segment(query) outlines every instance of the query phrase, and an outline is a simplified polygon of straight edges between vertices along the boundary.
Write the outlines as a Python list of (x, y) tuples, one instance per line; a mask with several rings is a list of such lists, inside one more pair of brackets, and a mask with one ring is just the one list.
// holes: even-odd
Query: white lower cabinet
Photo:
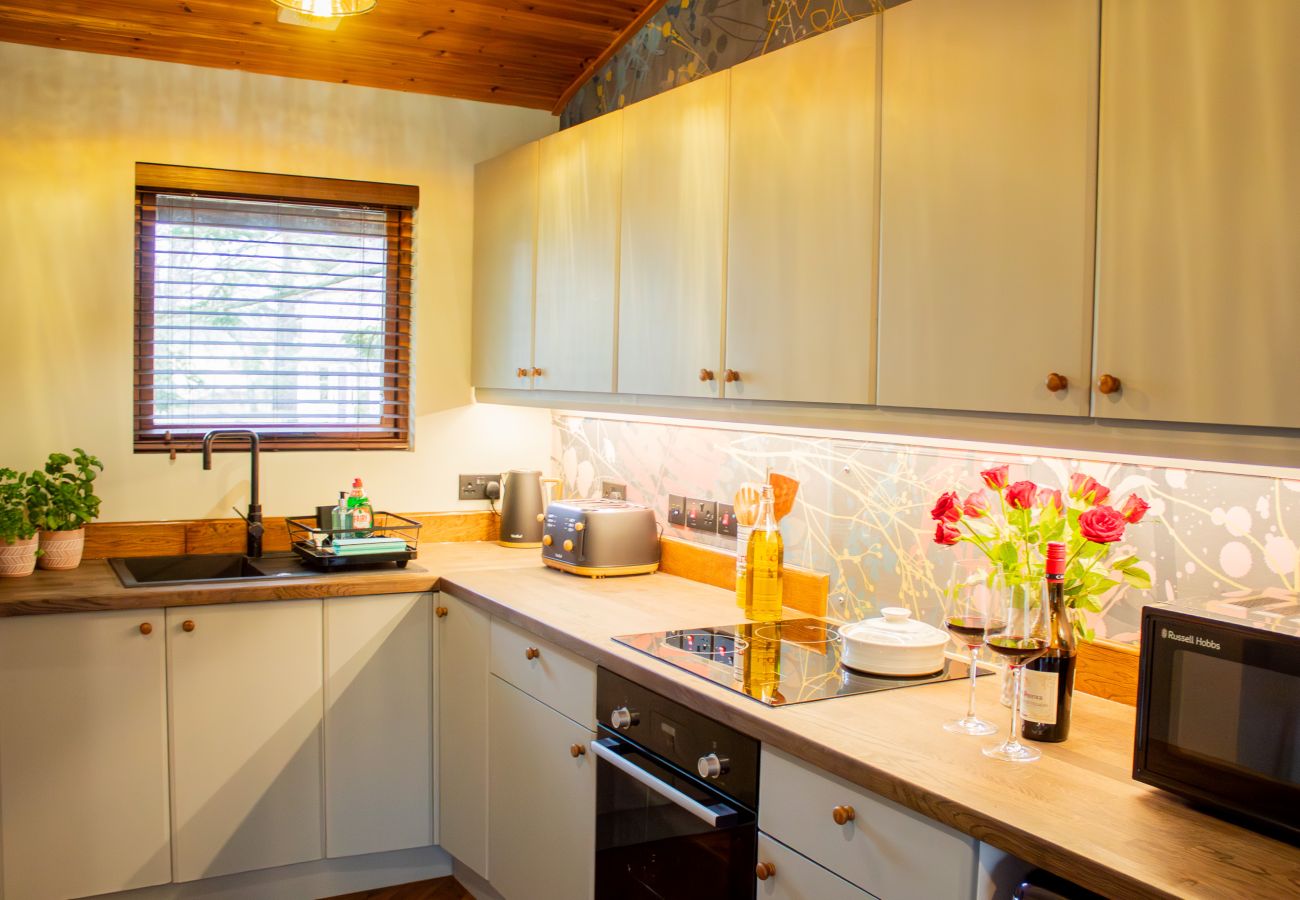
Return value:
[(174, 880), (180, 882), (313, 860), (323, 857), (322, 798), (322, 725), (323, 715), (322, 608), (320, 600), (293, 600), (169, 609), (166, 614), (171, 750)]
[(324, 600), (325, 692), (324, 726), (325, 754), (325, 855), (332, 858), (426, 846), (434, 843), (433, 664), (432, 596), (426, 592), (379, 596), (335, 597)]
[[(774, 749), (763, 747), (760, 770), (759, 829), (861, 889), (884, 900), (972, 899), (975, 891), (979, 846), (977, 840)], [(850, 812), (844, 825), (836, 823), (833, 813), (839, 806)], [(806, 896), (798, 893), (772, 896)]]
[(494, 675), (489, 685), (489, 852), (492, 886), (508, 900), (582, 900), (593, 896), (595, 839), (595, 760), (587, 748), (595, 733)]
[(439, 844), (450, 854), (484, 878), (490, 877), (488, 850), (488, 653), (491, 631), (491, 616), (445, 592), (438, 598), (439, 688), (438, 713), (438, 792)]
[(163, 612), (156, 609), (6, 618), (0, 622), (0, 840), (3, 856), (3, 895), (9, 899), (36, 900), (86, 896), (164, 883), (171, 879)]
[(760, 833), (758, 843), (758, 866), (757, 897), (761, 900), (872, 900), (873, 896), (766, 834)]

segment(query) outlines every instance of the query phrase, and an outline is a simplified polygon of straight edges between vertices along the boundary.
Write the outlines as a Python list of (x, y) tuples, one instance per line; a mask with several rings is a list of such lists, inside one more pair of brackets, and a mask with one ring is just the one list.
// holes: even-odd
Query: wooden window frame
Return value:
[(394, 347), (385, 351), (385, 401), (382, 431), (284, 431), (260, 433), (263, 450), (411, 450), (411, 368), (414, 216), (419, 198), (417, 186), (142, 163), (137, 163), (135, 200), (134, 377), (132, 416), (135, 453), (201, 451), (203, 433), (213, 428), (252, 427), (232, 425), (194, 426), (184, 431), (171, 431), (152, 422), (154, 394), (153, 366), (154, 240), (155, 214), (149, 201), (158, 193), (293, 203), (318, 203), (385, 211), (387, 218), (386, 296), (384, 334), (391, 337)]

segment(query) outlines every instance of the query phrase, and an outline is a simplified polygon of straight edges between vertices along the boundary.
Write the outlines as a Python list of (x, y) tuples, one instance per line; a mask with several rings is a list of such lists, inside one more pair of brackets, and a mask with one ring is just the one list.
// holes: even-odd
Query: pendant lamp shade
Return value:
[(273, 0), (277, 5), (300, 14), (320, 18), (333, 18), (360, 15), (371, 11), (377, 6), (377, 0)]

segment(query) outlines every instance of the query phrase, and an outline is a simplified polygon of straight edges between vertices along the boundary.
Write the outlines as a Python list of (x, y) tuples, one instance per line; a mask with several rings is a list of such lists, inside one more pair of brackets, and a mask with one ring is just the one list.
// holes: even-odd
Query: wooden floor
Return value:
[(334, 898), (330, 900), (473, 900), (472, 895), (467, 891), (451, 876), (355, 893)]

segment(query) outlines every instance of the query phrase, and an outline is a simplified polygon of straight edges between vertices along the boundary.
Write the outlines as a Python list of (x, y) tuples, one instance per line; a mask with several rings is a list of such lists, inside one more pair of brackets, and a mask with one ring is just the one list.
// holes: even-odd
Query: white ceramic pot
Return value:
[(841, 662), (849, 668), (866, 673), (889, 676), (921, 676), (936, 673), (944, 669), (945, 653), (949, 640), (946, 632), (922, 622), (912, 620), (910, 610), (898, 606), (881, 609), (882, 617), (843, 626), (840, 630), (842, 642)]
[(38, 562), (39, 567), (46, 570), (62, 570), (75, 569), (80, 565), (84, 547), (85, 527), (68, 531), (40, 531), (39, 536), (39, 545), (42, 552)]
[(0, 577), (19, 577), (29, 575), (33, 572), (36, 564), (37, 538), (34, 534), (31, 538), (9, 542), (0, 541)]

